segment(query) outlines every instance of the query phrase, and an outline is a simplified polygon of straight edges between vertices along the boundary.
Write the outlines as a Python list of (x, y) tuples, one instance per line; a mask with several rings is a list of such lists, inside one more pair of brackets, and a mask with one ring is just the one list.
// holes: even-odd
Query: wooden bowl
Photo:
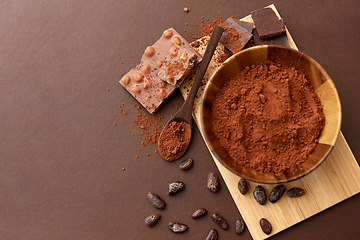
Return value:
[[(219, 162), (229, 170), (239, 176), (251, 181), (262, 183), (282, 183), (292, 181), (300, 178), (308, 174), (317, 168), (326, 158), (333, 148), (340, 130), (341, 120), (341, 107), (338, 94), (334, 84), (324, 69), (314, 60), (305, 54), (293, 49), (273, 46), (257, 46), (242, 51), (227, 59), (221, 67), (215, 71), (207, 84), (202, 98), (200, 118), (201, 122), (201, 129), (206, 142), (210, 150)], [(294, 67), (303, 71), (319, 97), (323, 107), (323, 111), (325, 115), (325, 126), (319, 137), (319, 142), (313, 151), (305, 161), (304, 163), (294, 168), (278, 173), (260, 173), (248, 168), (246, 168), (235, 162), (221, 145), (212, 129), (212, 104), (217, 93), (230, 78), (248, 66), (265, 62), (266, 60), (281, 61), (284, 66)]]

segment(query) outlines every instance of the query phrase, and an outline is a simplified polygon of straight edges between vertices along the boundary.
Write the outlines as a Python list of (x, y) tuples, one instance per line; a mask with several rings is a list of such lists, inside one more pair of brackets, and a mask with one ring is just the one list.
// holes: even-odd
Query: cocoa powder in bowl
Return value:
[(318, 143), (318, 138), (325, 124), (325, 118), (320, 101), (313, 88), (306, 78), (304, 73), (294, 68), (286, 67), (279, 62), (268, 61), (260, 64), (248, 66), (242, 71), (233, 76), (216, 95), (212, 108), (212, 129), (223, 147), (229, 154), (234, 161), (243, 166), (261, 173), (278, 173), (302, 164), (312, 152)]

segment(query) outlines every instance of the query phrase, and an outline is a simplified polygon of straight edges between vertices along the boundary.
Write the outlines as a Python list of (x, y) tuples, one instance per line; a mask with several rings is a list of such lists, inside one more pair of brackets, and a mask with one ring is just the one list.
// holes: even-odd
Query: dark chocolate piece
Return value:
[(242, 21), (240, 20), (234, 19), (234, 21), (240, 25), (240, 26), (244, 28), (250, 33), (252, 33), (254, 27), (254, 23)]
[(149, 113), (154, 114), (160, 107), (165, 99), (173, 94), (176, 89), (185, 79), (195, 64), (202, 60), (202, 56), (194, 49), (190, 45), (181, 35), (172, 28), (171, 28), (164, 31), (160, 39), (151, 46), (147, 47), (142, 57), (140, 64), (128, 72), (119, 82)]
[(246, 45), (252, 37), (252, 34), (247, 29), (243, 27), (238, 23), (239, 21), (233, 18), (229, 17), (224, 23), (223, 25), (224, 29), (224, 32), (220, 42), (233, 53), (235, 53), (241, 51)]
[(257, 10), (252, 12), (251, 15), (258, 33), (260, 39), (264, 39), (281, 35), (285, 33), (285, 29), (284, 25), (280, 22), (278, 17), (275, 13), (271, 8), (265, 8), (263, 9)]
[(289, 47), (289, 43), (286, 34), (270, 38), (266, 39), (260, 39), (256, 28), (255, 28), (253, 33), (254, 37), (254, 43), (256, 46), (263, 45), (281, 46), (285, 47)]

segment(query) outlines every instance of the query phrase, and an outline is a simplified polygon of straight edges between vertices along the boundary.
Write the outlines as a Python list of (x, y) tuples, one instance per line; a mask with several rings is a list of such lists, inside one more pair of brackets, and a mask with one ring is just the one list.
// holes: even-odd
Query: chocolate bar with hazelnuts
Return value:
[(140, 63), (134, 68), (129, 71), (119, 82), (149, 113), (154, 114), (161, 106), (165, 98), (166, 98), (172, 95), (178, 86), (182, 83), (192, 70), (194, 66), (202, 60), (202, 56), (194, 49), (190, 45), (175, 29), (171, 28), (165, 30), (159, 40), (151, 46), (147, 47), (142, 56)]

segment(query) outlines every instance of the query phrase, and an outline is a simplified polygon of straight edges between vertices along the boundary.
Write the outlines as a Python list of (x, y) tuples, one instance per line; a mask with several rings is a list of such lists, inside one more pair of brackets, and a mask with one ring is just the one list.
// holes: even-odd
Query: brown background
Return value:
[[(3, 0), (0, 4), (0, 215), (0, 239), (204, 239), (211, 228), (219, 230), (219, 239), (252, 239), (247, 229), (239, 238), (234, 232), (234, 222), (239, 217), (239, 213), (224, 183), (219, 193), (210, 193), (205, 186), (207, 173), (217, 169), (197, 129), (194, 131), (192, 144), (183, 158), (191, 156), (195, 162), (191, 170), (184, 172), (177, 169), (181, 160), (171, 164), (163, 160), (154, 152), (156, 145), (140, 146), (139, 131), (132, 122), (138, 112), (131, 105), (136, 102), (119, 84), (120, 75), (138, 64), (144, 49), (156, 41), (165, 28), (174, 27), (190, 41), (192, 33), (199, 31), (194, 25), (202, 16), (211, 20), (221, 15), (224, 20), (230, 16), (242, 18), (252, 11), (274, 3), (283, 18), (299, 49), (315, 59), (326, 69), (338, 88), (343, 110), (342, 130), (356, 158), (360, 159), (359, 139), (360, 133), (359, 121), (360, 89), (358, 81), (360, 75), (359, 16), (360, 2), (356, 0), (340, 1), (241, 1), (235, 0), (207, 1), (105, 1)], [(271, 239), (355, 239), (360, 233), (360, 196), (357, 195), (276, 235)], [(225, 217), (231, 225), (226, 232), (213, 223), (209, 215), (196, 221), (190, 218), (191, 212), (200, 207), (206, 207), (210, 213), (217, 212)], [(163, 197), (167, 203), (166, 209), (161, 211), (152, 207), (145, 196), (149, 190)], [(169, 197), (165, 195), (167, 184), (174, 180), (180, 180), (186, 183), (186, 189), (177, 195)], [(185, 222), (189, 227), (189, 231), (183, 234), (175, 234), (166, 229), (169, 221)], [(165, 105), (160, 113), (166, 119), (177, 110), (171, 105), (182, 101), (178, 92)], [(162, 220), (153, 228), (147, 228), (144, 224), (145, 217), (154, 213), (162, 213)], [(117, 108), (121, 104), (128, 112), (128, 116), (119, 116)], [(187, 15), (182, 11), (185, 6), (191, 9)]]

